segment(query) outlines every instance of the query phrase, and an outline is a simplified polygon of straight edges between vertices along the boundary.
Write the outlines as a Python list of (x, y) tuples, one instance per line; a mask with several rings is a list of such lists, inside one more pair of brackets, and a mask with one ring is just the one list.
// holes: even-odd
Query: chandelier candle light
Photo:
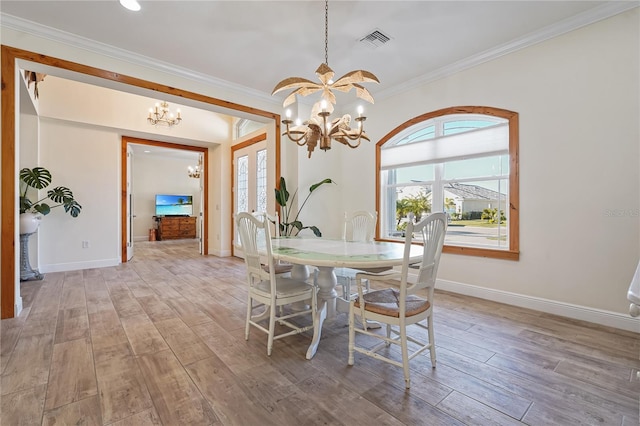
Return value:
[(352, 89), (356, 88), (356, 96), (373, 104), (374, 100), (369, 91), (359, 83), (380, 82), (375, 75), (367, 71), (361, 70), (352, 71), (333, 82), (334, 72), (328, 65), (328, 0), (325, 0), (325, 62), (319, 66), (315, 72), (322, 84), (318, 84), (306, 79), (298, 77), (289, 77), (277, 84), (272, 93), (273, 95), (283, 90), (296, 89), (284, 99), (283, 107), (287, 107), (296, 101), (296, 95), (304, 96), (321, 91), (321, 100), (313, 105), (310, 119), (302, 123), (298, 120), (292, 128), (291, 111), (286, 109), (286, 118), (281, 122), (286, 126), (286, 130), (283, 134), (300, 146), (307, 145), (309, 159), (317, 144), (324, 151), (331, 149), (331, 139), (355, 149), (360, 145), (361, 139), (370, 140), (364, 131), (364, 122), (367, 118), (362, 115), (363, 110), (361, 105), (358, 109), (358, 117), (354, 119), (358, 124), (357, 129), (350, 128), (351, 118), (350, 114), (344, 114), (341, 118), (329, 119), (336, 103), (336, 98), (332, 90), (348, 93)]
[(174, 114), (169, 112), (169, 104), (165, 101), (159, 104), (157, 102), (154, 107), (149, 109), (149, 114), (147, 118), (148, 122), (153, 125), (161, 124), (170, 127), (177, 125), (182, 121), (180, 109), (175, 110), (177, 115), (174, 119)]

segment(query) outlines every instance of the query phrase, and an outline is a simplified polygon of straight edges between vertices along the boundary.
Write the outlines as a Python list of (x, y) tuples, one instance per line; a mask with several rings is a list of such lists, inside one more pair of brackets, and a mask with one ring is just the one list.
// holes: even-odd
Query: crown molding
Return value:
[[(550, 39), (640, 6), (640, 1), (633, 1), (612, 1), (544, 28), (512, 41), (456, 62), (450, 65), (407, 81), (403, 83), (376, 93), (375, 98), (384, 99), (449, 76), (470, 68)], [(160, 61), (122, 49), (16, 17), (0, 12), (0, 24), (5, 27), (46, 39), (103, 55), (119, 60), (200, 83), (241, 93), (273, 104), (274, 98), (269, 94), (172, 64)]]
[(221, 79), (172, 64), (148, 57), (67, 32), (39, 24), (10, 15), (0, 13), (0, 26), (73, 47), (85, 50), (139, 66), (151, 69), (207, 85), (241, 93), (254, 98), (258, 98), (269, 103), (274, 103), (273, 97), (269, 94)]
[(503, 56), (534, 45), (572, 31), (638, 7), (640, 6), (640, 1), (612, 1), (539, 30), (517, 39), (469, 57), (442, 68), (407, 81), (401, 84), (381, 91), (376, 94), (376, 99), (384, 99), (414, 89), (418, 86), (430, 83)]

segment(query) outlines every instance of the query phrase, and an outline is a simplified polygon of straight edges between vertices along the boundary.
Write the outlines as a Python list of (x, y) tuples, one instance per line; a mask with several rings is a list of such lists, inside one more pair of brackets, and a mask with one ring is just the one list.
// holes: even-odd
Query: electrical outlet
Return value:
[(83, 242), (82, 240), (82, 248), (89, 248), (90, 246), (90, 244), (88, 240), (84, 240)]

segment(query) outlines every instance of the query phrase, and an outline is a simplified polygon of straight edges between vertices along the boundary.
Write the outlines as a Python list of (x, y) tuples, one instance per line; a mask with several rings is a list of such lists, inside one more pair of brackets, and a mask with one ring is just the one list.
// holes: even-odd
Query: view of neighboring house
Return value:
[(450, 183), (445, 185), (444, 190), (445, 200), (452, 200), (453, 203), (445, 203), (445, 209), (450, 214), (461, 214), (473, 212), (481, 212), (485, 209), (492, 209), (497, 208), (502, 211), (506, 211), (506, 194), (489, 189), (481, 186), (457, 183)]

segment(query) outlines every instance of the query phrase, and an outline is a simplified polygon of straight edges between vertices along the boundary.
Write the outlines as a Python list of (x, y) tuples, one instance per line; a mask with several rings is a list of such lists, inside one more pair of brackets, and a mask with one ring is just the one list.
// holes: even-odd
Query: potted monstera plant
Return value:
[(46, 196), (33, 202), (29, 195), (29, 189), (40, 190), (46, 189), (52, 182), (52, 177), (50, 172), (46, 168), (38, 167), (21, 169), (19, 174), (20, 180), (20, 198), (19, 202), (20, 216), (20, 234), (29, 234), (33, 233), (37, 230), (41, 217), (49, 214), (53, 208), (61, 207), (73, 217), (77, 217), (81, 213), (82, 207), (75, 199), (72, 191), (68, 187), (60, 186), (47, 190)]

